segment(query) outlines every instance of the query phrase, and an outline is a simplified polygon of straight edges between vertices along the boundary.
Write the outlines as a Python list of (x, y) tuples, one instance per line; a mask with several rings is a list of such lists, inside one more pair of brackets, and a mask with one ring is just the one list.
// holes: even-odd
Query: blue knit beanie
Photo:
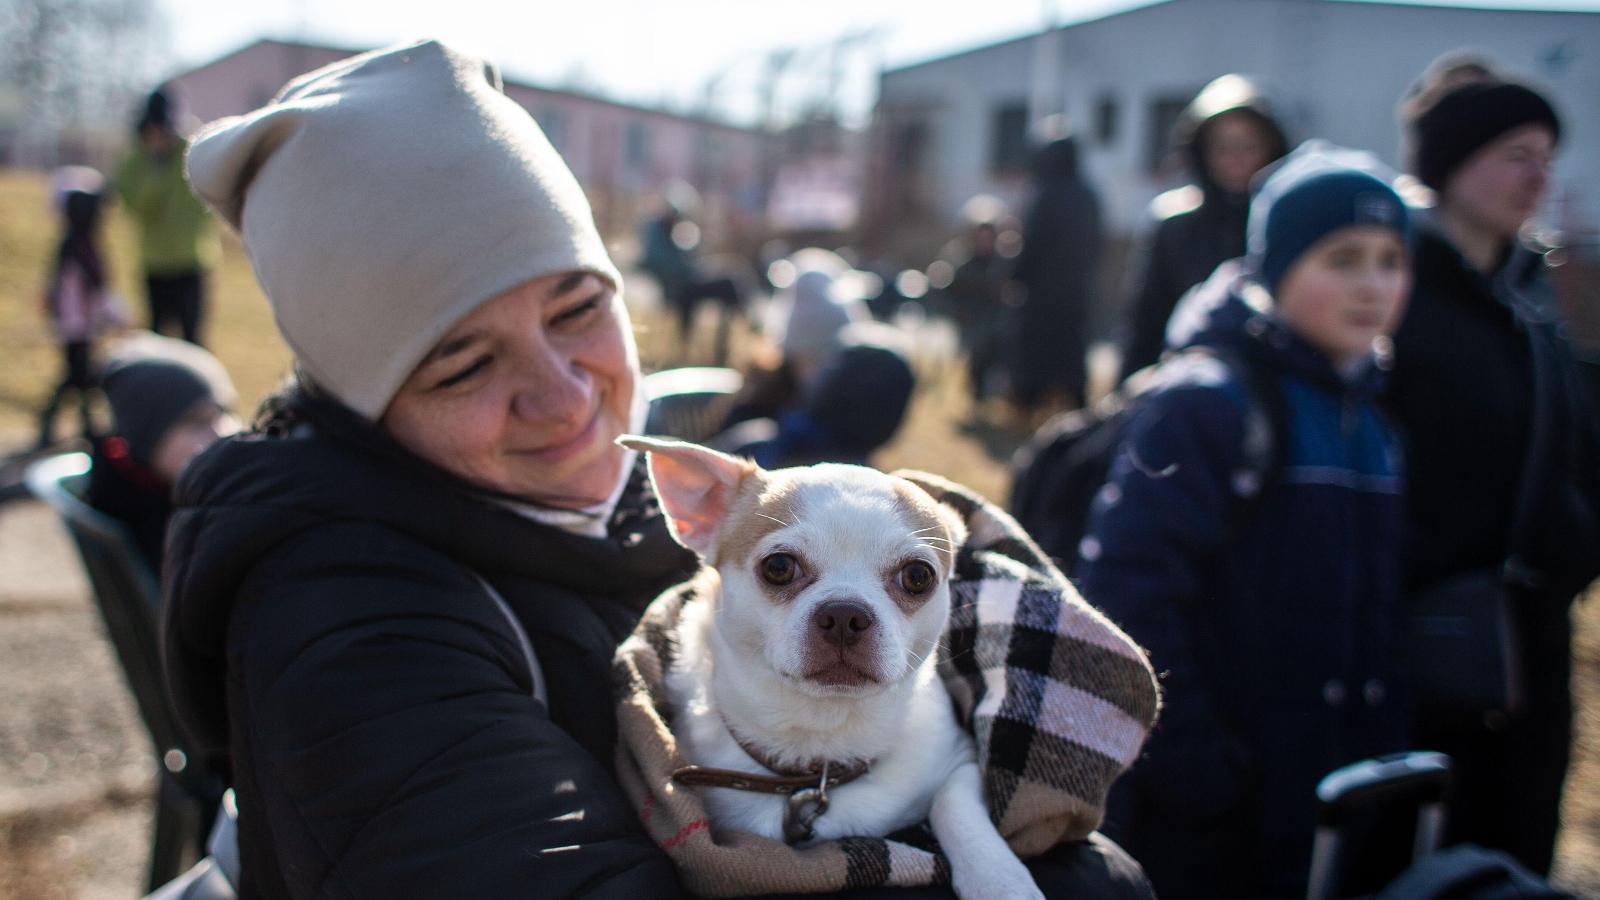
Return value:
[(1405, 241), (1410, 239), (1410, 219), (1405, 204), (1390, 185), (1395, 175), (1369, 154), (1340, 148), (1323, 141), (1308, 141), (1295, 150), (1266, 180), (1252, 203), (1249, 219), (1249, 259), (1262, 284), (1274, 295), (1283, 276), (1302, 254), (1327, 235), (1342, 228), (1359, 225), (1376, 225), (1395, 229)]

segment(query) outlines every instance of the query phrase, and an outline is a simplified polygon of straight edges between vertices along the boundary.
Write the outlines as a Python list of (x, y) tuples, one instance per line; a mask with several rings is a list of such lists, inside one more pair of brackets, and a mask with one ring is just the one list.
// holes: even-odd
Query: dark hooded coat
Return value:
[(1188, 289), (1206, 280), (1221, 262), (1245, 256), (1249, 195), (1226, 192), (1208, 173), (1205, 161), (1209, 124), (1222, 114), (1242, 110), (1255, 114), (1275, 144), (1270, 157), (1277, 159), (1287, 151), (1287, 140), (1274, 118), (1265, 95), (1258, 91), (1241, 98), (1239, 104), (1225, 109), (1202, 109), (1199, 98), (1188, 109), (1178, 125), (1178, 138), (1196, 183), (1163, 196), (1151, 205), (1155, 228), (1137, 252), (1132, 271), (1136, 273), (1122, 338), (1122, 372), (1124, 376), (1156, 362), (1162, 351), (1167, 323), (1178, 301)]
[[(1315, 823), (1314, 788), (1329, 770), (1369, 756), (1406, 749), (1409, 718), (1400, 599), (1403, 514), (1398, 440), (1374, 404), (1381, 374), (1375, 367), (1348, 379), (1301, 339), (1241, 300), (1237, 268), (1221, 268), (1179, 308), (1190, 336), (1173, 347), (1214, 348), (1216, 355), (1184, 354), (1163, 365), (1159, 386), (1134, 415), (1089, 522), (1077, 575), (1082, 593), (1149, 651), (1154, 670), (1165, 673), (1162, 715), (1142, 757), (1113, 789), (1106, 830), (1144, 864), (1163, 900), (1279, 898), (1304, 894)], [(1276, 381), (1281, 401), (1276, 470), (1255, 495), (1245, 449), (1247, 382), (1222, 360), (1241, 359)]]
[(1516, 606), (1529, 706), (1503, 730), (1437, 719), (1420, 710), (1418, 738), (1422, 745), (1450, 753), (1456, 761), (1456, 791), (1450, 817), (1453, 836), (1510, 852), (1536, 873), (1549, 870), (1571, 737), (1570, 655), (1572, 599), (1600, 573), (1600, 461), (1596, 451), (1596, 415), (1554, 313), (1554, 298), (1542, 254), (1517, 244), (1492, 277), (1471, 268), (1444, 236), (1424, 228), (1415, 249), (1413, 294), (1395, 339), (1396, 360), (1389, 400), (1406, 438), (1410, 465), (1408, 579), (1413, 590), (1450, 576), (1501, 564), (1508, 553), (1512, 522), (1533, 423), (1534, 392), (1531, 334), (1563, 374), (1551, 387), (1554, 431), (1548, 477), (1541, 489), (1531, 563), (1543, 583)]
[(1017, 313), (1012, 336), (1011, 372), (1014, 388), (1023, 398), (1033, 398), (1048, 390), (1063, 390), (1081, 403), (1085, 380), (1084, 359), (1087, 347), (1087, 322), (1092, 303), (1102, 237), (1099, 200), (1080, 174), (1076, 141), (1069, 137), (1054, 141), (1038, 152), (1034, 168), (1037, 192), (1023, 227), (1024, 244), (1013, 275), (1026, 289), (1025, 301)]

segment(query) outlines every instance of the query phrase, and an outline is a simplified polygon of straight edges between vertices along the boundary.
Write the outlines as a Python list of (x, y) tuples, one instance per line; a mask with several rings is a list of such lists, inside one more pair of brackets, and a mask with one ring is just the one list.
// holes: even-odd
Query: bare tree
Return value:
[(0, 0), (0, 89), (5, 95), (3, 128), (11, 135), (14, 152), (17, 141), (45, 151), (39, 162), (55, 162), (63, 136), (125, 132), (141, 94), (151, 88), (161, 62), (161, 31), (153, 0)]

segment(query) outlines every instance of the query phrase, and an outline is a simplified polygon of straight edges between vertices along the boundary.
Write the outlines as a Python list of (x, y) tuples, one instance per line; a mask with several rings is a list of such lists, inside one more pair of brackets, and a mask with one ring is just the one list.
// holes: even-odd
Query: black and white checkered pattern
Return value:
[[(1061, 830), (1054, 841), (1081, 838), (1097, 827), (1109, 784), (1137, 757), (1158, 709), (1156, 681), (1142, 651), (1102, 615), (1088, 605), (1011, 517), (962, 487), (919, 473), (898, 473), (918, 483), (965, 518), (970, 534), (958, 557), (952, 587), (952, 608), (940, 660), (940, 671), (964, 721), (976, 736), (992, 816), (1004, 835), (1014, 839), (1016, 829), (1038, 824), (1041, 809), (1065, 804), (1061, 814), (1048, 816)], [(1044, 840), (1039, 833), (1025, 843)]]

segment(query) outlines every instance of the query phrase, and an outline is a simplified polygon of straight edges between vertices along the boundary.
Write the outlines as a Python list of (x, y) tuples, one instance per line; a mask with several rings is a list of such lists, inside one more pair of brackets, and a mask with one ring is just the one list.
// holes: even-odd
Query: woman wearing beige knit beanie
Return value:
[[(528, 114), (503, 94), (493, 68), (448, 46), (427, 42), (358, 56), (297, 79), (263, 110), (210, 124), (193, 141), (186, 164), (195, 192), (238, 231), (297, 363), (297, 378), (253, 433), (220, 441), (184, 471), (168, 536), (162, 648), (170, 696), (195, 748), (230, 777), (238, 800), (238, 895), (253, 898), (683, 897), (674, 869), (616, 782), (612, 655), (654, 596), (689, 577), (698, 561), (669, 535), (642, 466), (613, 439), (643, 424), (638, 360), (612, 266), (579, 186)], [(1131, 859), (1088, 842), (1072, 850), (1100, 883), (1143, 884)], [(951, 896), (942, 888), (895, 893), (905, 900)], [(1071, 896), (1144, 896), (1136, 890)]]
[(696, 560), (670, 539), (634, 454), (613, 441), (642, 424), (639, 367), (620, 287), (580, 187), (527, 113), (503, 94), (494, 69), (448, 46), (427, 42), (356, 57), (297, 79), (263, 110), (210, 124), (194, 141), (186, 165), (196, 193), (238, 231), (296, 362), (298, 380), (257, 433), (225, 442), (185, 472), (170, 536), (164, 649), (171, 695), (195, 742), (231, 768), (240, 811), (241, 895), (261, 897), (678, 896), (672, 865), (643, 831), (610, 773), (614, 733), (610, 658), (650, 598), (690, 574)]

